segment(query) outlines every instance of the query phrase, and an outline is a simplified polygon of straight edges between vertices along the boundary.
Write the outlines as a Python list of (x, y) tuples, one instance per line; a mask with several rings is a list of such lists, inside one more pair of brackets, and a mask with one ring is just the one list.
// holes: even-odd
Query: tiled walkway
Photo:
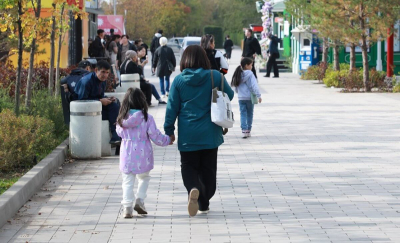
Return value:
[[(344, 94), (311, 81), (304, 81), (292, 74), (281, 74), (281, 79), (268, 79), (261, 76), (259, 80), (263, 93), (264, 101), (255, 108), (253, 138), (242, 139), (238, 121), (225, 137), (225, 144), (220, 147), (218, 163), (218, 189), (211, 202), (209, 214), (190, 218), (187, 213), (186, 204), (187, 195), (180, 176), (180, 157), (176, 145), (165, 148), (155, 147), (155, 168), (151, 173), (152, 177), (146, 201), (149, 216), (126, 219), (121, 217), (121, 179), (116, 156), (94, 161), (77, 161), (64, 165), (22, 209), (0, 231), (0, 242), (217, 242), (400, 242), (400, 102), (398, 94)], [(153, 107), (151, 111), (160, 129), (163, 124), (165, 107)], [(233, 102), (236, 118), (240, 119), (236, 97)], [(229, 72), (228, 79), (233, 75), (235, 63)], [(240, 53), (236, 50), (234, 57), (239, 60)], [(153, 77), (151, 82), (158, 84)]]

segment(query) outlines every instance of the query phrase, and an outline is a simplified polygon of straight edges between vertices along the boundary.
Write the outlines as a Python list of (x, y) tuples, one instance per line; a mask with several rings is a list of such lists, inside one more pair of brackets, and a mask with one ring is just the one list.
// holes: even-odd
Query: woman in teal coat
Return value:
[(215, 193), (216, 189), (216, 180), (218, 148), (224, 141), (222, 133), (222, 128), (211, 121), (211, 102), (212, 86), (211, 75), (213, 75), (214, 83), (214, 87), (221, 87), (221, 81), (224, 81), (224, 91), (232, 101), (234, 93), (225, 79), (221, 80), (221, 76), (219, 72), (215, 70), (210, 70), (210, 64), (206, 52), (199, 46), (193, 45), (187, 47), (182, 56), (180, 66), (182, 73), (175, 77), (170, 90), (164, 126), (165, 132), (174, 141), (175, 122), (178, 117), (178, 146), (181, 156), (181, 171), (184, 184), (189, 194), (188, 211), (190, 216), (195, 216), (199, 210), (201, 214), (209, 212), (209, 201)]

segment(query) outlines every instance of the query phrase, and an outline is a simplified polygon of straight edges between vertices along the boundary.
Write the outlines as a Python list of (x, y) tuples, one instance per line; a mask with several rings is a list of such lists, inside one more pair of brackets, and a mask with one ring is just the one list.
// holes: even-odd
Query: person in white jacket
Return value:
[(235, 87), (235, 90), (238, 94), (239, 103), (240, 111), (240, 116), (241, 126), (243, 138), (251, 137), (251, 133), (253, 118), (254, 105), (251, 98), (252, 94), (258, 98), (258, 102), (261, 103), (262, 101), (261, 95), (257, 81), (257, 80), (252, 71), (253, 61), (251, 58), (244, 57), (241, 61), (241, 65), (237, 67), (234, 73), (231, 84), (232, 87)]

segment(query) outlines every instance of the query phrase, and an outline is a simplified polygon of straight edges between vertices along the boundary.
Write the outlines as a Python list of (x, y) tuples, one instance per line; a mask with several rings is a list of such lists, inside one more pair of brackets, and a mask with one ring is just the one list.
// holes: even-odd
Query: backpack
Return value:
[(88, 52), (89, 57), (94, 57), (95, 53), (94, 49), (94, 45), (93, 42), (89, 45)]

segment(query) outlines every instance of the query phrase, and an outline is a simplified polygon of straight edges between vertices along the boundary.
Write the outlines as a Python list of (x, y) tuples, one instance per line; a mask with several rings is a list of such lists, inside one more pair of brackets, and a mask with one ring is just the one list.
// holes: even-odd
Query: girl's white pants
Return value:
[[(120, 203), (125, 207), (132, 207), (136, 197), (144, 200), (147, 196), (147, 191), (149, 184), (150, 179), (149, 172), (144, 172), (146, 173), (138, 174), (126, 174), (122, 173), (122, 183), (123, 199)], [(136, 195), (134, 195), (133, 189), (134, 191), (135, 178), (139, 179), (138, 180), (138, 187)]]

